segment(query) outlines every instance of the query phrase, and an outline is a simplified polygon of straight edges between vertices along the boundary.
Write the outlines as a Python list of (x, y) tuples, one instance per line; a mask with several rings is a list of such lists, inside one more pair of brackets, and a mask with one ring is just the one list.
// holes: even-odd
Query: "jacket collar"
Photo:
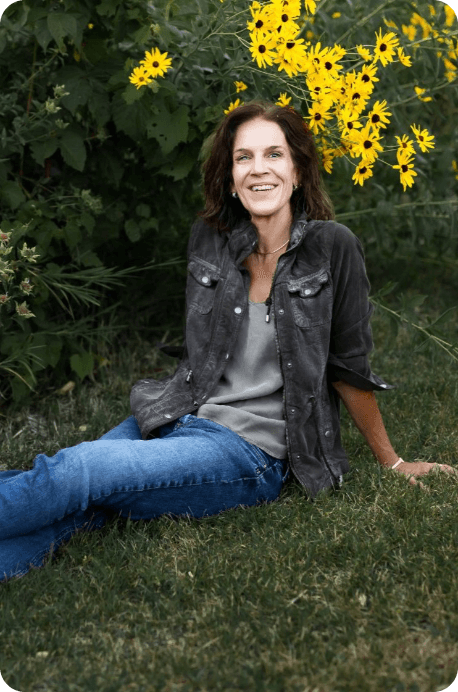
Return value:
[[(233, 229), (229, 236), (228, 243), (229, 254), (236, 265), (239, 265), (248, 255), (252, 253), (257, 245), (257, 232), (251, 220), (243, 220)], [(303, 242), (308, 229), (308, 225), (313, 222), (308, 221), (306, 212), (295, 212), (290, 233), (290, 241), (286, 249), (288, 251), (297, 247)]]

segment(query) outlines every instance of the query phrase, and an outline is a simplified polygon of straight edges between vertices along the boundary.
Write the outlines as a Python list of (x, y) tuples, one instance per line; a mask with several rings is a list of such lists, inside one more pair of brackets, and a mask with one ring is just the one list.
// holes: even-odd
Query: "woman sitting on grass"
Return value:
[(311, 501), (321, 490), (340, 486), (350, 467), (340, 439), (339, 402), (340, 398), (380, 464), (410, 478), (410, 484), (436, 467), (457, 474), (451, 466), (423, 462), (407, 463), (398, 456), (388, 439), (373, 391), (393, 388), (370, 370), (368, 355), (371, 349), (369, 288), (361, 244), (348, 228), (332, 220), (332, 212), (322, 187), (314, 141), (301, 115), (293, 109), (254, 102), (231, 111), (207, 142), (204, 173), (205, 207), (192, 229), (188, 246), (185, 347), (175, 374), (162, 380), (140, 379), (131, 390), (132, 416), (97, 440), (61, 450), (52, 457), (37, 455), (32, 471), (10, 470), (0, 473), (0, 579), (22, 576), (33, 566), (42, 566), (48, 553), (77, 531), (101, 527), (113, 513), (139, 521), (165, 515), (201, 517), (216, 514), (226, 509), (276, 500), (288, 475), (303, 485)]

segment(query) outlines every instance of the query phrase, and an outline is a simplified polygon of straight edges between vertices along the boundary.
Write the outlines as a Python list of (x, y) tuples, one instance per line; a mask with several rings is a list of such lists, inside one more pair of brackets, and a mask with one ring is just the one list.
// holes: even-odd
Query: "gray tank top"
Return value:
[(267, 324), (265, 320), (266, 310), (265, 303), (255, 303), (249, 300), (249, 309), (243, 318), (233, 355), (229, 360), (217, 386), (205, 404), (199, 407), (196, 416), (212, 420), (234, 431), (249, 442), (254, 444), (276, 458), (283, 459), (287, 457), (285, 430), (285, 422), (283, 416), (283, 379), (278, 359), (275, 341), (274, 319)]

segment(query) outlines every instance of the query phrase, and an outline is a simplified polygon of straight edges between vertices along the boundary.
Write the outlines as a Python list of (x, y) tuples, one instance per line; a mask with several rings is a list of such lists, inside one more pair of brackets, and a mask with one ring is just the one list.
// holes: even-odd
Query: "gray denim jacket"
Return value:
[[(357, 237), (344, 225), (331, 221), (306, 220), (306, 214), (297, 214), (292, 224), (290, 245), (278, 261), (270, 295), (266, 302), (266, 316), (275, 321), (277, 351), (284, 382), (283, 399), (289, 467), (312, 500), (320, 490), (342, 485), (343, 474), (350, 470), (347, 456), (341, 444), (339, 407), (340, 399), (330, 382), (342, 379), (362, 390), (381, 390), (394, 388), (371, 371), (367, 355), (373, 347), (369, 321), (373, 308), (368, 299), (370, 286), (366, 275), (363, 250)], [(183, 356), (174, 374), (161, 380), (143, 379), (136, 382), (131, 391), (131, 408), (141, 430), (143, 439), (156, 436), (158, 427), (196, 409), (209, 398), (217, 384), (234, 349), (243, 317), (248, 308), (250, 277), (242, 262), (254, 249), (257, 243), (256, 230), (250, 221), (243, 221), (229, 234), (221, 235), (199, 218), (193, 225), (188, 245), (188, 274), (186, 290), (186, 324)]]

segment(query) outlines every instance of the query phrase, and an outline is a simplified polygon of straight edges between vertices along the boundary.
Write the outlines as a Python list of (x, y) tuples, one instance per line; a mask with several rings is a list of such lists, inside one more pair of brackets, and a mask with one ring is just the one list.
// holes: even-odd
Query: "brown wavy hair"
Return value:
[(277, 123), (281, 128), (288, 143), (293, 161), (299, 172), (298, 189), (291, 195), (291, 206), (293, 217), (297, 212), (305, 211), (309, 218), (326, 220), (334, 218), (333, 205), (324, 187), (319, 165), (319, 160), (314, 140), (310, 129), (299, 112), (291, 107), (276, 106), (264, 101), (255, 100), (234, 109), (225, 117), (216, 129), (204, 142), (200, 153), (202, 179), (205, 208), (197, 214), (220, 233), (228, 233), (243, 219), (251, 219), (250, 215), (238, 198), (233, 198), (230, 192), (230, 187), (232, 183), (233, 145), (237, 128), (243, 123), (259, 117), (267, 121)]

